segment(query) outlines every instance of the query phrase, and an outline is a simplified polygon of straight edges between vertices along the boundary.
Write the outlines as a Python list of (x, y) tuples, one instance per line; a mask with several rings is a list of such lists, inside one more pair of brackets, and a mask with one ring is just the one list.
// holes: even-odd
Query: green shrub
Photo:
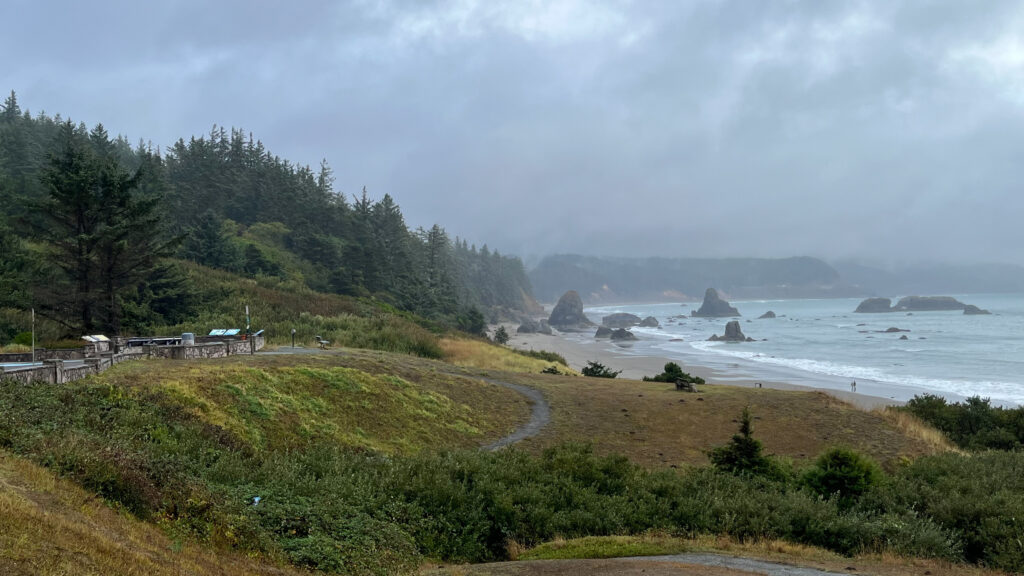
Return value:
[(1024, 572), (1024, 544), (1021, 537), (1024, 531), (1024, 453), (991, 451), (966, 457), (954, 454), (946, 454), (921, 458), (897, 471), (883, 486), (866, 494), (857, 507), (872, 513), (904, 513), (912, 511), (920, 517), (927, 518), (951, 533), (962, 545), (962, 557), (969, 561), (1012, 572)]
[(944, 398), (935, 395), (925, 394), (913, 398), (901, 409), (911, 413), (940, 430), (961, 448), (972, 450), (994, 449), (999, 450), (1017, 450), (1024, 447), (1024, 407), (1008, 408), (991, 406), (989, 399), (983, 399), (977, 396), (968, 398), (962, 403), (958, 402), (950, 403)]
[(674, 383), (680, 381), (693, 384), (700, 384), (702, 385), (706, 383), (704, 379), (700, 377), (693, 376), (683, 371), (679, 365), (673, 362), (670, 362), (665, 364), (663, 373), (650, 377), (644, 376), (642, 381), (665, 382)]
[(507, 344), (510, 338), (508, 333), (504, 326), (499, 326), (495, 332), (493, 338), (494, 342), (498, 344), (503, 345)]
[(562, 355), (556, 353), (543, 350), (524, 350), (512, 349), (516, 353), (528, 357), (558, 363), (568, 367), (568, 363)]
[(602, 364), (595, 361), (588, 361), (587, 365), (581, 369), (581, 374), (588, 377), (607, 378), (616, 378), (623, 370), (613, 371)]
[(813, 466), (803, 475), (802, 482), (814, 492), (826, 498), (836, 498), (841, 507), (847, 508), (883, 479), (883, 475), (879, 466), (868, 457), (846, 448), (833, 448), (820, 455)]

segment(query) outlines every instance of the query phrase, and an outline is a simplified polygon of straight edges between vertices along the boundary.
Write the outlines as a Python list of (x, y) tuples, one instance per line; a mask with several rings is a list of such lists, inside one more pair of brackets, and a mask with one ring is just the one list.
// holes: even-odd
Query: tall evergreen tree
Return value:
[(135, 175), (128, 175), (112, 155), (96, 151), (86, 132), (69, 121), (62, 126), (56, 152), (52, 154), (42, 178), (49, 194), (34, 206), (44, 216), (36, 231), (55, 267), (48, 283), (41, 284), (38, 296), (45, 312), (52, 318), (68, 327), (89, 332), (99, 329), (116, 334), (121, 330), (121, 296), (146, 278), (158, 265), (159, 259), (172, 253), (173, 243), (160, 233), (158, 206), (163, 186), (160, 182), (158, 157), (144, 158), (143, 165)]

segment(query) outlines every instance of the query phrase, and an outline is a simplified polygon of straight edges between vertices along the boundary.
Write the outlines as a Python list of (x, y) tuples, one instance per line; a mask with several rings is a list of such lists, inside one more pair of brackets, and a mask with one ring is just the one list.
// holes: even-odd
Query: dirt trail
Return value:
[(531, 418), (527, 423), (517, 429), (511, 434), (491, 444), (485, 446), (481, 449), (492, 451), (511, 445), (522, 440), (536, 435), (550, 422), (551, 416), (550, 406), (539, 390), (522, 385), (501, 381), (489, 378), (480, 378), (488, 383), (514, 390), (529, 398), (532, 404), (531, 409)]

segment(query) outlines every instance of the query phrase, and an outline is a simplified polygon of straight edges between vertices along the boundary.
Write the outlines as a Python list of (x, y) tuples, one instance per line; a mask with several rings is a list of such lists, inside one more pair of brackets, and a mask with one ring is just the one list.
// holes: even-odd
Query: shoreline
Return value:
[(521, 350), (544, 350), (562, 355), (573, 369), (579, 370), (589, 361), (596, 361), (613, 370), (621, 370), (620, 378), (641, 380), (643, 376), (652, 376), (662, 372), (665, 364), (669, 362), (680, 364), (684, 371), (705, 379), (710, 383), (753, 388), (757, 382), (764, 388), (803, 391), (820, 391), (867, 411), (888, 406), (901, 405), (905, 402), (885, 397), (793, 383), (775, 379), (760, 379), (734, 374), (722, 369), (688, 363), (662, 355), (644, 355), (632, 354), (607, 340), (585, 339), (578, 340), (558, 332), (552, 335), (537, 334), (516, 334), (517, 325), (503, 324), (510, 336), (507, 346)]

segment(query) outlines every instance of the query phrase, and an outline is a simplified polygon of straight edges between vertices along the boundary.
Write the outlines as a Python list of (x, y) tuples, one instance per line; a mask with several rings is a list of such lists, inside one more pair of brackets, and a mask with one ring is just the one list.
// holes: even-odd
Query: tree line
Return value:
[[(37, 311), (65, 327), (68, 335), (94, 331), (116, 334), (156, 324), (181, 322), (194, 305), (177, 262), (187, 260), (249, 277), (273, 276), (302, 283), (317, 291), (374, 299), (443, 324), (480, 333), (487, 317), (514, 316), (536, 305), (521, 260), (449, 236), (441, 226), (411, 230), (390, 194), (374, 200), (365, 189), (351, 197), (333, 189), (334, 174), (325, 160), (316, 170), (275, 156), (249, 133), (215, 126), (208, 135), (179, 140), (163, 151), (144, 141), (132, 146), (124, 136), (111, 137), (101, 123), (91, 129), (61, 117), (23, 111), (13, 91), (0, 109), (0, 309), (36, 307)], [(0, 313), (0, 344), (11, 335)]]

